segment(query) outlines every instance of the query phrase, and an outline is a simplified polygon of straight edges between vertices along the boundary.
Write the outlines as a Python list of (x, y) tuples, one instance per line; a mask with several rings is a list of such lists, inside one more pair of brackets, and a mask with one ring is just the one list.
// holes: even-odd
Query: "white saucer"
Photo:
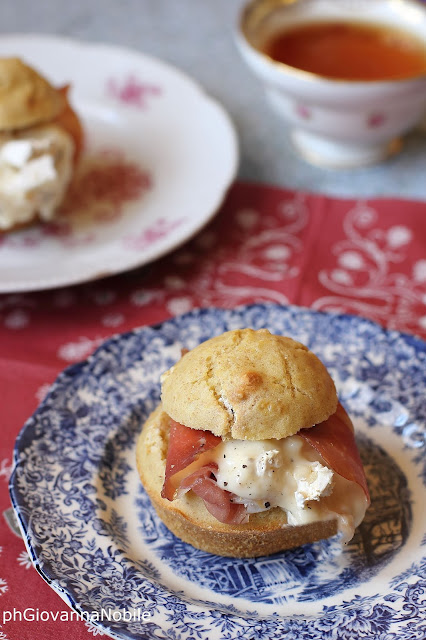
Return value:
[(81, 118), (86, 132), (86, 146), (82, 159), (82, 174), (66, 212), (54, 225), (41, 225), (17, 232), (0, 235), (0, 293), (43, 289), (73, 284), (117, 273), (143, 265), (162, 256), (183, 243), (204, 226), (217, 211), (236, 173), (238, 162), (238, 145), (234, 128), (223, 108), (206, 95), (196, 83), (179, 71), (159, 61), (136, 52), (116, 47), (83, 43), (55, 37), (32, 35), (0, 36), (0, 56), (18, 56), (36, 68), (56, 86), (70, 84), (71, 102)]

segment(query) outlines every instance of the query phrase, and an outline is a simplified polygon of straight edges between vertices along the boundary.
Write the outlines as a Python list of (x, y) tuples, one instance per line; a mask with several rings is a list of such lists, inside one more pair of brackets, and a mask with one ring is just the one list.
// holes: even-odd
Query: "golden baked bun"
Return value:
[(194, 429), (208, 430), (219, 436), (227, 438), (255, 440), (287, 437), (325, 420), (337, 410), (337, 395), (333, 381), (324, 365), (306, 346), (287, 337), (272, 334), (267, 330), (242, 329), (230, 331), (206, 341), (184, 355), (162, 378), (162, 402), (164, 411), (177, 422)]
[(172, 502), (161, 497), (161, 492), (164, 480), (169, 430), (169, 418), (160, 405), (148, 418), (138, 439), (136, 452), (137, 466), (141, 481), (162, 521), (179, 538), (197, 548), (218, 555), (234, 557), (253, 557), (267, 555), (332, 536), (337, 533), (337, 521), (333, 519), (296, 526), (288, 526), (285, 512), (278, 507), (264, 512), (251, 514), (248, 524), (235, 525), (222, 523), (208, 512), (202, 499), (190, 491)]
[(0, 131), (10, 131), (29, 127), (55, 119), (64, 110), (66, 103), (65, 95), (52, 87), (48, 81), (35, 70), (18, 58), (0, 58)]

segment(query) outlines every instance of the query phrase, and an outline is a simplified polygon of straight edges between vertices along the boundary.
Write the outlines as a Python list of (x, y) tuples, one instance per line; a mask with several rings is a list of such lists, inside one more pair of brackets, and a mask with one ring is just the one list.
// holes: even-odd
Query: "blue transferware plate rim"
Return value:
[[(175, 340), (198, 331), (195, 342), (205, 339), (212, 330), (220, 332), (234, 326), (255, 326), (263, 323), (279, 333), (282, 328), (274, 325), (282, 323), (292, 330), (287, 332), (301, 339), (300, 333), (309, 333), (315, 324), (333, 323), (345, 325), (345, 331), (353, 325), (356, 339), (362, 342), (366, 334), (383, 337), (385, 346), (391, 344), (414, 350), (418, 357), (426, 350), (425, 343), (413, 336), (383, 329), (371, 321), (343, 314), (330, 314), (294, 307), (282, 307), (272, 304), (255, 304), (231, 310), (221, 309), (199, 309), (150, 327), (146, 327), (115, 336), (105, 341), (85, 362), (73, 365), (60, 374), (47, 397), (23, 428), (17, 439), (15, 447), (15, 467), (10, 483), (12, 501), (29, 553), (41, 575), (68, 604), (78, 611), (86, 611), (71, 590), (61, 586), (57, 576), (44, 566), (28, 526), (28, 522), (22, 514), (26, 506), (19, 491), (17, 473), (19, 466), (26, 463), (24, 458), (20, 463), (28, 434), (63, 384), (78, 377), (87, 368), (111, 356), (110, 351), (129, 341), (141, 339), (148, 334), (152, 337)], [(204, 622), (210, 618), (209, 635), (201, 624), (197, 631), (199, 638), (213, 638), (213, 632), (225, 625), (229, 638), (235, 638), (242, 634), (254, 633), (256, 620), (251, 624), (238, 607), (230, 606), (226, 614), (220, 613), (221, 605), (215, 610), (215, 595), (212, 591), (210, 599), (203, 601), (204, 605), (212, 605), (211, 611), (205, 610), (203, 616)], [(399, 637), (404, 638), (404, 628), (408, 634), (411, 622), (418, 624), (425, 614), (424, 610), (416, 610), (414, 619), (402, 619), (398, 609), (392, 613), (392, 609), (382, 597), (370, 600), (357, 596), (352, 601), (362, 619), (363, 606), (367, 612), (365, 623), (374, 624), (374, 612), (378, 607), (387, 612), (380, 624), (392, 631), (392, 626), (399, 625), (397, 636), (388, 634), (387, 638)], [(194, 628), (194, 613), (184, 599), (180, 600), (176, 593), (169, 597), (169, 604), (164, 607), (163, 618), (159, 627), (146, 625), (142, 628), (147, 638), (162, 637), (157, 634), (166, 630), (171, 626), (168, 616), (168, 607), (175, 606), (180, 610), (181, 638), (189, 637)], [(296, 615), (283, 618), (271, 615), (259, 620), (269, 634), (283, 633), (291, 628), (298, 633), (298, 638), (315, 638), (320, 629), (313, 624), (307, 625)], [(113, 637), (120, 638), (140, 637), (121, 629), (99, 623), (99, 627)], [(322, 618), (321, 634), (331, 633), (335, 627), (326, 614)], [(342, 616), (350, 604), (342, 602), (332, 616), (335, 621), (338, 611)], [(395, 602), (402, 590), (400, 586), (396, 592), (389, 594), (389, 602)], [(157, 586), (162, 598), (168, 590)], [(417, 588), (425, 577), (422, 573), (418, 577)], [(340, 635), (332, 637), (346, 638), (351, 636)], [(343, 625), (340, 634), (345, 633)]]

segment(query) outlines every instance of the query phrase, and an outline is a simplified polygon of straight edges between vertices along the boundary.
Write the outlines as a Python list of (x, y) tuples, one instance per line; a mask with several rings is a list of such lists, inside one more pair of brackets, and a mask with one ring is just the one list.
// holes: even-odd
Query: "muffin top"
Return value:
[(230, 331), (206, 341), (187, 353), (168, 371), (162, 376), (162, 403), (164, 411), (174, 420), (190, 428), (208, 430), (219, 436), (236, 439), (257, 440), (274, 438), (279, 439), (296, 434), (300, 429), (310, 427), (325, 420), (337, 410), (337, 395), (333, 381), (324, 365), (307, 347), (291, 338), (272, 334), (266, 329), (243, 329)]
[(18, 58), (0, 58), (0, 131), (9, 131), (24, 128), (52, 120), (58, 116), (65, 107), (65, 96), (59, 91), (50, 85), (48, 81), (37, 72)]

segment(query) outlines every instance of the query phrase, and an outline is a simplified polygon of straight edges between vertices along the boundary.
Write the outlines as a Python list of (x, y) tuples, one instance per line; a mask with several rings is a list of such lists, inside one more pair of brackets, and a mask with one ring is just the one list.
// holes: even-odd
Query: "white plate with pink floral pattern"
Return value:
[(205, 225), (217, 211), (236, 172), (238, 164), (238, 145), (234, 127), (222, 107), (204, 93), (194, 81), (173, 67), (134, 51), (98, 44), (89, 44), (55, 37), (32, 35), (0, 36), (0, 57), (18, 56), (38, 70), (56, 86), (71, 84), (70, 99), (82, 121), (85, 131), (85, 147), (73, 186), (54, 223), (35, 226), (0, 236), (0, 293), (43, 289), (73, 284), (122, 272), (151, 262), (180, 245)]

